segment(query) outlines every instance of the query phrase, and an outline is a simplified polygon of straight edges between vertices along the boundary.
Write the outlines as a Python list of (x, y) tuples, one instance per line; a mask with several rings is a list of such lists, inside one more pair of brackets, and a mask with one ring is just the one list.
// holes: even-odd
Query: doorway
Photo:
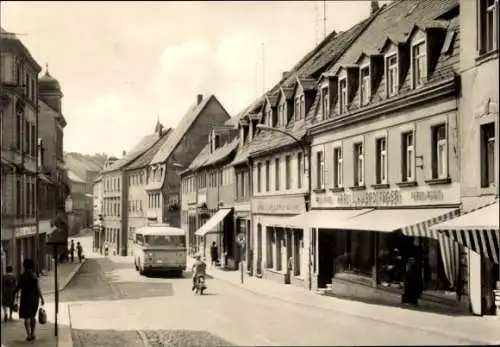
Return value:
[(262, 241), (262, 225), (259, 223), (257, 226), (257, 259), (256, 270), (257, 274), (261, 275), (262, 273), (262, 246), (263, 248)]
[(326, 288), (327, 284), (330, 284), (332, 280), (334, 268), (333, 263), (335, 258), (334, 251), (335, 241), (334, 234), (323, 231), (319, 231), (318, 234), (318, 288)]

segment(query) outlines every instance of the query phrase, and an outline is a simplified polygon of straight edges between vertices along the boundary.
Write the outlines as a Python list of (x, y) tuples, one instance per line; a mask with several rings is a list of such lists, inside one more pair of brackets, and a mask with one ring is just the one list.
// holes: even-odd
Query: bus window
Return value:
[(141, 245), (143, 245), (143, 235), (141, 234), (136, 234), (136, 240), (135, 238), (136, 244)]
[(162, 235), (148, 235), (144, 236), (144, 241), (145, 245), (150, 246), (166, 246), (181, 247), (185, 247), (185, 237), (184, 235), (180, 236)]

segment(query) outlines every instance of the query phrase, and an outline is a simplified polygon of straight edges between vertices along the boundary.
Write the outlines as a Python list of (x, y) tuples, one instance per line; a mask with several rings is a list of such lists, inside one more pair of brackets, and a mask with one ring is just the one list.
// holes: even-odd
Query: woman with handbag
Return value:
[(40, 302), (43, 307), (44, 303), (43, 296), (41, 292), (38, 279), (34, 272), (34, 261), (31, 259), (25, 259), (23, 262), (24, 273), (20, 276), (19, 281), (13, 294), (16, 295), (18, 291), (21, 291), (21, 295), (19, 311), (19, 318), (26, 320), (24, 322), (27, 335), (26, 341), (31, 341), (35, 339), (36, 316)]

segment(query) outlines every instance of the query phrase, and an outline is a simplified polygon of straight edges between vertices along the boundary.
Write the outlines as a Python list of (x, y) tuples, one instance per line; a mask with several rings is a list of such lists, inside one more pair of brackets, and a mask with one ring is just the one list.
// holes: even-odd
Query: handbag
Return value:
[(42, 307), (40, 307), (38, 311), (38, 320), (40, 324), (46, 324), (47, 322), (47, 314), (44, 308)]
[(19, 297), (20, 296), (16, 295), (13, 302), (12, 309), (13, 312), (18, 312), (19, 310)]

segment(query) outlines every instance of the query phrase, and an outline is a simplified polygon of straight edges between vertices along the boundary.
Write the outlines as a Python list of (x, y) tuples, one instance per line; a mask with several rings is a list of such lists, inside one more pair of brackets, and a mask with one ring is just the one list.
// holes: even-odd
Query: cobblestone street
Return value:
[(184, 278), (159, 277), (155, 278), (141, 277), (135, 270), (129, 257), (116, 262), (111, 258), (90, 258), (61, 295), (61, 300), (69, 305), (75, 347), (100, 346), (179, 346), (264, 345), (362, 345), (469, 344), (475, 342), (399, 326), (370, 319), (365, 319), (327, 310), (284, 302), (243, 290), (232, 285), (215, 279), (209, 279), (207, 296), (194, 296), (190, 289), (190, 273), (185, 273)]

